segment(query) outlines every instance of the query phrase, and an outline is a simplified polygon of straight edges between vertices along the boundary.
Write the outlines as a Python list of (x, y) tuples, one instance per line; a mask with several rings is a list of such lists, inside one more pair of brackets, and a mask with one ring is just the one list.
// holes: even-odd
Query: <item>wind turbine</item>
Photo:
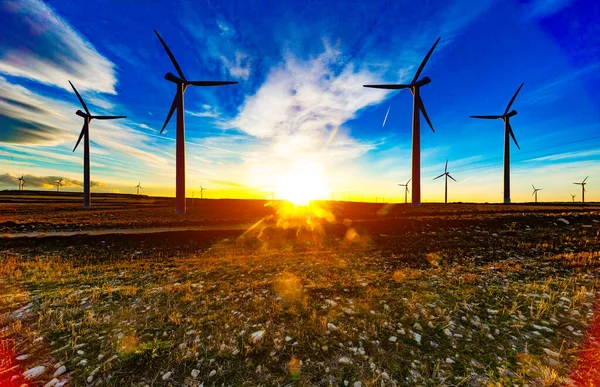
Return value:
[(56, 180), (54, 184), (56, 185), (57, 191), (58, 193), (60, 190), (60, 188), (62, 185), (63, 178), (60, 178), (62, 179)]
[(451, 176), (447, 170), (448, 162), (448, 160), (447, 159), (445, 166), (445, 172), (442, 174), (433, 179), (434, 180), (435, 180), (443, 176), (445, 176), (445, 202), (447, 205), (447, 189), (448, 177), (456, 182), (456, 180)]
[(504, 123), (504, 203), (511, 203), (510, 194), (510, 141), (509, 137), (510, 135), (520, 151), (520, 148), (516, 139), (510, 123), (510, 118), (518, 114), (516, 110), (509, 111), (517, 95), (525, 83), (522, 83), (513, 96), (502, 115), (490, 115), (470, 116), (471, 118), (488, 119), (502, 119)]
[(406, 183), (407, 184), (399, 184), (397, 185), (405, 187), (405, 205), (407, 202), (407, 195), (409, 191), (408, 185), (412, 179), (413, 178), (409, 179)]
[(419, 67), (413, 79), (410, 84), (393, 84), (371, 85), (363, 85), (363, 87), (383, 89), (389, 89), (396, 90), (409, 88), (413, 96), (412, 133), (412, 178), (413, 182), (412, 203), (413, 207), (419, 207), (421, 203), (420, 166), (420, 114), (422, 113), (425, 119), (434, 133), (435, 131), (429, 118), (420, 95), (420, 88), (432, 81), (429, 77), (425, 77), (419, 80), (418, 79), (424, 67), (441, 38), (438, 38), (425, 57)]
[(537, 196), (537, 193), (539, 191), (543, 189), (536, 189), (532, 184), (533, 190), (532, 196), (536, 195), (535, 196), (535, 202), (537, 205), (538, 200), (537, 199), (538, 194)]
[(572, 194), (570, 194), (572, 198), (573, 204), (574, 202), (574, 200), (576, 195)]
[(138, 182), (138, 185), (135, 187), (137, 191), (136, 194), (136, 196), (139, 196), (139, 193), (140, 189), (144, 189), (141, 186), (141, 182)]
[(26, 183), (25, 179), (23, 174), (19, 179), (18, 177), (19, 191), (21, 191), (23, 190)]
[(90, 123), (92, 119), (96, 119), (105, 120), (126, 118), (126, 116), (92, 116), (84, 101), (73, 84), (69, 81), (70, 84), (85, 111), (77, 110), (76, 115), (77, 115), (83, 118), (84, 122), (81, 132), (73, 151), (74, 153), (83, 137), (84, 141), (84, 208), (89, 208), (91, 201), (90, 178), (90, 151), (89, 128)]
[(178, 77), (169, 72), (163, 77), (167, 80), (176, 84), (177, 90), (167, 117), (164, 123), (160, 133), (162, 133), (177, 108), (176, 143), (176, 214), (185, 214), (186, 210), (185, 193), (185, 135), (184, 112), (184, 92), (188, 86), (219, 86), (235, 84), (239, 82), (219, 81), (188, 81), (185, 77), (180, 67), (172, 53), (158, 32), (153, 30), (161, 43), (174, 66), (179, 76)]
[(582, 203), (585, 203), (585, 195), (586, 189), (585, 191), (586, 180), (590, 177), (588, 176), (580, 183), (574, 183), (572, 184), (581, 185), (582, 187)]
[(201, 199), (203, 199), (203, 191), (207, 189), (202, 186), (200, 186)]

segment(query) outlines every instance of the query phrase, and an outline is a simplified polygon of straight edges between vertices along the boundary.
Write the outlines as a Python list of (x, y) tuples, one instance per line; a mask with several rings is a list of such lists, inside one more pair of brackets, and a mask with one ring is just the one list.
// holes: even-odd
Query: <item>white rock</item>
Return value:
[(197, 378), (200, 373), (200, 370), (196, 369), (194, 369), (191, 371), (191, 375), (194, 379)]
[(45, 387), (54, 387), (59, 383), (59, 379), (55, 378), (54, 378), (48, 382), (43, 386)]
[(419, 334), (415, 332), (413, 332), (413, 336), (415, 341), (420, 344), (421, 343), (421, 339), (423, 337)]
[(212, 370), (209, 374), (209, 377), (211, 377), (215, 376), (217, 372), (216, 370)]
[(172, 375), (172, 372), (170, 371), (168, 372), (167, 372), (162, 376), (162, 380), (165, 381), (169, 379)]
[(558, 218), (557, 221), (561, 222), (567, 225), (571, 224), (570, 223), (569, 221), (563, 218)]
[(446, 357), (445, 362), (449, 364), (453, 364), (454, 362), (455, 361), (450, 358), (447, 358)]
[(38, 378), (45, 370), (45, 366), (37, 366), (27, 370), (23, 373), (23, 376), (26, 380), (30, 380)]
[(547, 348), (543, 348), (543, 350), (546, 354), (555, 358), (559, 358), (560, 357), (560, 353), (553, 351)]
[(55, 372), (53, 376), (53, 377), (57, 377), (61, 375), (66, 372), (66, 367), (63, 365), (61, 365)]
[(289, 342), (293, 339), (289, 336), (286, 336), (285, 339), (286, 342)]
[(418, 322), (414, 324), (413, 327), (415, 330), (422, 331), (423, 329), (421, 325)]
[(335, 331), (337, 330), (337, 326), (335, 326), (335, 325), (331, 323), (327, 323), (327, 329), (331, 331)]
[(451, 337), (453, 335), (451, 331), (447, 328), (444, 330), (444, 334), (447, 336)]
[(352, 360), (347, 357), (343, 356), (339, 358), (338, 361), (341, 364), (351, 364), (353, 363)]
[(77, 350), (77, 352), (76, 353), (81, 356), (82, 354), (83, 356), (84, 352), (83, 350)]
[(356, 381), (355, 383), (354, 381), (353, 387), (362, 387), (362, 383), (360, 381)]
[(87, 361), (88, 363), (87, 359), (82, 359), (78, 364), (78, 365), (83, 366), (87, 365)]
[(31, 355), (27, 354), (22, 354), (24, 355), (20, 355), (16, 357), (17, 362), (18, 361), (22, 361), (27, 359)]
[(395, 342), (397, 341), (397, 337), (395, 336), (391, 336), (389, 339), (390, 342)]
[(250, 337), (251, 342), (256, 343), (264, 338), (265, 330), (259, 330), (261, 331), (257, 331), (251, 334), (251, 339)]

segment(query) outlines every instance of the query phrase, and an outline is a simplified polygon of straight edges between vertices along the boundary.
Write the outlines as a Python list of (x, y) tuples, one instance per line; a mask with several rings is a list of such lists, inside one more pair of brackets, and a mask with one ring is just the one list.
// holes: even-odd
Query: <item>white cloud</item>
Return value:
[(0, 13), (11, 20), (10, 28), (3, 28), (3, 40), (11, 43), (11, 47), (6, 47), (0, 50), (0, 73), (21, 77), (70, 90), (67, 80), (72, 80), (80, 90), (91, 90), (115, 94), (115, 87), (116, 80), (114, 64), (97, 52), (93, 45), (75, 30), (49, 6), (39, 0), (5, 0), (0, 7)]

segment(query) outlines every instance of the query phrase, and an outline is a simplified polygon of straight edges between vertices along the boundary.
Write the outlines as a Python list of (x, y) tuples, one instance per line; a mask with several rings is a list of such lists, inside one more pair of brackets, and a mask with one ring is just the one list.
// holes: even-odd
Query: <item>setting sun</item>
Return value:
[(319, 199), (328, 189), (326, 186), (321, 164), (313, 162), (304, 162), (293, 165), (287, 173), (279, 178), (276, 189), (276, 197), (280, 199), (287, 200), (297, 205), (307, 205), (310, 200)]

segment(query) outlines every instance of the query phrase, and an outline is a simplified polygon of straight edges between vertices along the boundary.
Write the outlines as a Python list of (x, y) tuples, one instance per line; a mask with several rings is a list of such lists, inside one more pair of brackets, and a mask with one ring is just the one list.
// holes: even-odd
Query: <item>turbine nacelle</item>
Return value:
[(169, 81), (174, 83), (179, 84), (186, 83), (186, 81), (174, 75), (174, 74), (170, 72), (166, 74), (165, 74), (164, 78)]
[(427, 76), (423, 78), (422, 79), (411, 84), (411, 87), (420, 87), (425, 85), (431, 83), (431, 79)]
[(516, 114), (517, 116), (517, 111), (515, 110), (513, 110), (511, 111), (504, 116), (508, 118), (515, 116)]
[(76, 116), (77, 115), (83, 118), (91, 118), (91, 116), (80, 110), (77, 110), (76, 112)]

